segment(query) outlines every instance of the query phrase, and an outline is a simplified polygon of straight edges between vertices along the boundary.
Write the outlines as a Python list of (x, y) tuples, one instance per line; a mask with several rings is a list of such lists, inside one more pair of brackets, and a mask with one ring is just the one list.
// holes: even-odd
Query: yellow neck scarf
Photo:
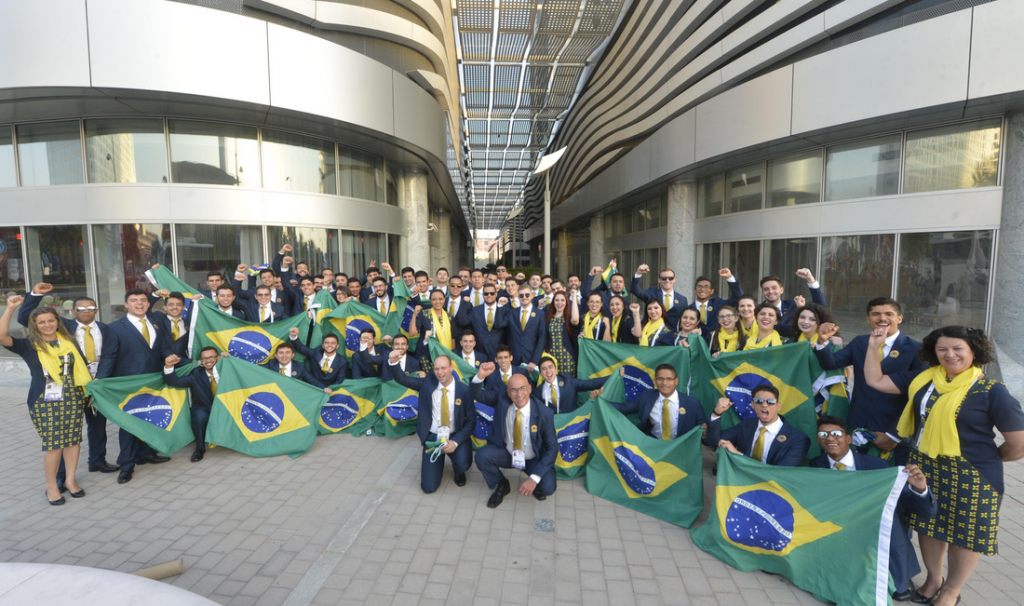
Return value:
[(79, 387), (83, 387), (92, 379), (83, 357), (78, 352), (73, 343), (66, 338), (57, 334), (58, 343), (57, 347), (47, 344), (41, 349), (37, 348), (37, 355), (41, 365), (51, 380), (58, 384), (62, 383), (61, 371), (63, 370), (63, 357), (69, 354), (74, 356), (73, 372), (74, 384)]
[(749, 337), (743, 350), (750, 350), (764, 348), (770, 346), (777, 346), (781, 345), (781, 338), (777, 331), (773, 330), (771, 334), (760, 342), (757, 339), (757, 332), (753, 337)]
[(731, 336), (726, 333), (724, 329), (719, 329), (717, 337), (718, 341), (719, 351), (724, 353), (737, 351), (740, 331), (735, 329)]
[(444, 309), (439, 311), (431, 309), (431, 316), (434, 335), (443, 346), (449, 349), (454, 347), (450, 321)]
[(801, 332), (799, 338), (798, 336), (797, 342), (802, 342), (809, 341), (813, 344), (816, 344), (818, 340), (818, 336), (817, 332), (815, 332), (812, 339), (807, 339), (805, 335)]
[(653, 340), (654, 336), (664, 325), (664, 318), (660, 318), (656, 321), (648, 322), (646, 326), (643, 327), (639, 345), (646, 346), (653, 346), (654, 344)]
[(586, 338), (595, 339), (597, 338), (597, 328), (602, 323), (603, 315), (599, 313), (595, 316), (591, 316), (591, 314), (587, 313), (584, 318), (584, 335)]
[(737, 327), (738, 330), (742, 330), (746, 335), (748, 339), (756, 338), (758, 331), (758, 326), (756, 320), (752, 323), (750, 327), (743, 327), (742, 319)]
[(611, 323), (611, 342), (618, 342), (618, 338), (619, 328), (624, 315), (620, 315), (620, 316), (616, 318), (612, 318)]
[(956, 457), (961, 456), (961, 452), (956, 421), (957, 410), (975, 381), (983, 375), (980, 368), (972, 366), (970, 370), (961, 373), (951, 381), (947, 381), (946, 370), (941, 366), (935, 366), (919, 374), (912, 382), (908, 390), (909, 400), (898, 423), (898, 432), (901, 437), (910, 437), (914, 431), (914, 418), (919, 413), (914, 401), (917, 393), (931, 383), (939, 395), (926, 419), (918, 450), (930, 457), (935, 458), (941, 455)]

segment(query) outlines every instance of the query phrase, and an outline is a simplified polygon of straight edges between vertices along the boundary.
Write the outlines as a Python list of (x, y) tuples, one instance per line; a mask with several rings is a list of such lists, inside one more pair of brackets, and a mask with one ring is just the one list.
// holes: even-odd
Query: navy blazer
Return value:
[[(303, 364), (293, 359), (291, 363), (291, 372), (290, 377), (322, 389), (327, 386), (319, 381)], [(275, 359), (270, 359), (263, 367), (276, 373), (280, 373), (280, 363)]]
[[(426, 377), (415, 377), (394, 373), (393, 380), (406, 388), (418, 391), (417, 434), (422, 444), (426, 444), (429, 438), (433, 417), (433, 408), (432, 400), (433, 394), (439, 385), (439, 381), (434, 373), (428, 373)], [(455, 385), (455, 401), (450, 403), (451, 407), (453, 432), (448, 438), (461, 446), (469, 442), (473, 431), (476, 425), (476, 410), (469, 386), (453, 378)]]
[[(634, 273), (634, 277), (630, 284), (629, 291), (643, 302), (644, 306), (652, 300), (656, 300), (660, 302), (664, 303), (664, 294), (660, 287), (643, 290), (639, 287), (641, 278), (635, 277)], [(688, 306), (688, 298), (677, 291), (674, 291), (673, 304), (670, 309), (665, 310), (666, 323), (672, 326), (677, 326), (678, 322), (683, 310)]]
[[(282, 275), (282, 288), (273, 293), (272, 303), (277, 303), (287, 310), (291, 310), (294, 304), (293, 291), (290, 285), (290, 275), (288, 285)], [(258, 283), (259, 274), (248, 276), (247, 285), (247, 290), (245, 291), (254, 296), (257, 288), (261, 284)], [(241, 287), (241, 282), (236, 280), (232, 280), (232, 286), (234, 286), (236, 291), (236, 297)]]
[[(382, 381), (395, 380), (394, 375), (400, 374), (398, 365), (391, 366), (389, 357), (384, 357), (380, 377)], [(418, 356), (411, 352), (407, 351), (406, 356), (405, 374), (422, 372), (421, 360)]]
[[(681, 412), (678, 419), (677, 438), (681, 437), (694, 428), (701, 426), (707, 423), (708, 429), (704, 442), (713, 447), (717, 446), (720, 438), (720, 417), (712, 421), (708, 421), (700, 401), (677, 390), (677, 395)], [(660, 392), (656, 389), (647, 389), (631, 402), (622, 403), (610, 402), (614, 407), (626, 415), (636, 413), (639, 417), (641, 422), (638, 428), (646, 434), (657, 439), (661, 439), (660, 435), (654, 435), (650, 414), (661, 398)]]
[[(236, 280), (236, 305), (242, 308), (248, 322), (260, 322), (260, 304), (256, 301), (255, 294), (238, 288)], [(286, 311), (285, 305), (271, 300), (270, 307), (271, 314), (262, 323), (269, 323), (286, 319), (290, 316)]]
[[(718, 297), (712, 297), (707, 301), (706, 322), (705, 324), (710, 332), (718, 328), (717, 314), (721, 307), (726, 305), (733, 306), (737, 305), (739, 299), (745, 293), (737, 280), (732, 282), (727, 282), (730, 292), (730, 299), (725, 299)], [(695, 301), (688, 306), (699, 311), (698, 303)]]
[[(554, 410), (531, 396), (530, 405), (530, 438), (537, 462), (533, 470), (533, 474), (543, 477), (553, 469), (558, 453), (557, 439), (554, 424)], [(506, 391), (496, 392), (481, 389), (482, 383), (470, 383), (473, 398), (495, 408), (492, 426), (487, 443), (506, 451), (508, 447), (504, 432), (510, 406), (514, 406)]]
[(211, 409), (214, 398), (206, 369), (198, 364), (190, 373), (183, 377), (179, 377), (175, 372), (162, 375), (166, 384), (173, 387), (190, 389), (191, 398), (191, 408), (200, 408)]
[[(650, 346), (675, 346), (676, 333), (666, 320), (664, 327), (658, 334), (654, 341)], [(626, 318), (624, 318), (620, 327), (619, 335), (621, 343), (626, 341), (621, 341), (623, 336), (622, 332), (626, 324)], [(630, 332), (630, 336), (634, 339), (632, 342), (639, 345), (642, 337), (636, 337)], [(627, 318), (630, 320), (629, 325), (630, 331), (634, 325), (632, 319), (632, 314)]]
[(545, 311), (533, 305), (525, 331), (521, 327), (522, 308), (510, 310), (507, 319), (507, 341), (512, 351), (514, 364), (531, 363), (538, 365), (547, 340), (547, 325)]
[[(483, 387), (489, 391), (496, 391), (500, 393), (507, 393), (507, 388), (501, 377), (501, 370), (495, 362), (495, 369), (483, 382)], [(510, 368), (511, 375), (520, 374), (526, 376), (529, 380), (529, 374), (525, 368), (513, 365)]]
[[(595, 379), (577, 379), (566, 373), (557, 374), (558, 391), (559, 395), (557, 415), (573, 411), (578, 407), (577, 402), (579, 393), (587, 393), (602, 387), (609, 377), (603, 377)], [(533, 387), (532, 392), (533, 399), (555, 410), (554, 406), (544, 400), (544, 380), (542, 383)]]
[(476, 351), (483, 351), (491, 360), (495, 357), (498, 346), (506, 342), (508, 331), (509, 306), (496, 306), (493, 321), (493, 327), (489, 332), (487, 328), (486, 315), (486, 307), (482, 305), (474, 307), (464, 301), (460, 306), (459, 313), (464, 328), (472, 328), (477, 340)]
[(162, 373), (165, 358), (173, 353), (170, 333), (162, 328), (159, 318), (147, 313), (148, 320), (153, 324), (155, 334), (151, 335), (152, 347), (148, 345), (142, 335), (126, 316), (108, 325), (110, 348), (107, 348), (107, 338), (105, 335), (104, 354), (99, 363), (96, 378), (120, 377), (151, 373)]
[[(375, 295), (371, 295), (367, 300), (366, 304), (379, 312), (379, 298)], [(389, 294), (388, 299), (387, 313), (393, 313), (398, 311), (397, 307), (395, 303), (394, 297)], [(402, 311), (404, 313), (404, 307)]]
[[(863, 428), (873, 431), (886, 431), (895, 435), (895, 429), (906, 403), (906, 396), (879, 392), (868, 385), (864, 375), (864, 364), (869, 339), (869, 335), (859, 335), (837, 352), (833, 352), (831, 347), (825, 347), (820, 350), (815, 348), (814, 352), (822, 368), (826, 370), (840, 369), (852, 365), (854, 369), (854, 385), (846, 425), (852, 429)], [(889, 354), (881, 363), (883, 375), (923, 370), (928, 367), (917, 355), (921, 345), (901, 332), (894, 342)]]
[[(805, 459), (810, 446), (810, 439), (804, 434), (786, 422), (780, 414), (779, 418), (783, 420), (783, 425), (775, 439), (768, 446), (768, 455), (766, 460), (769, 465), (797, 467), (801, 465)], [(759, 419), (755, 417), (743, 420), (737, 425), (721, 432), (721, 439), (729, 441), (741, 452), (748, 457), (752, 456), (753, 443), (760, 424)]]
[[(31, 295), (27, 293), (18, 313), (18, 323), (26, 327), (31, 313), (34, 310), (40, 305), (43, 295)], [(107, 324), (94, 320), (94, 324), (99, 328), (102, 340), (101, 350), (99, 353), (101, 360), (104, 355), (109, 355), (109, 329)], [(76, 319), (70, 319), (61, 317), (58, 309), (58, 315), (64, 324), (72, 339), (76, 341), (75, 337), (78, 327), (78, 323)]]
[(376, 355), (372, 356), (365, 350), (356, 352), (352, 357), (351, 362), (351, 371), (353, 379), (367, 378), (378, 378), (382, 377), (383, 367), (387, 362), (391, 349), (387, 346), (382, 344), (378, 344), (374, 347)]
[(325, 353), (322, 346), (312, 350), (297, 339), (292, 339), (291, 344), (295, 351), (306, 357), (311, 367), (311, 373), (323, 386), (328, 386), (340, 384), (348, 378), (348, 363), (343, 348), (337, 349), (328, 373), (323, 373), (322, 364)]
[[(485, 352), (474, 347), (474, 367), (479, 369), (480, 365), (484, 363), (493, 361), (493, 359)], [(455, 355), (464, 361), (462, 347), (458, 345), (454, 351)]]

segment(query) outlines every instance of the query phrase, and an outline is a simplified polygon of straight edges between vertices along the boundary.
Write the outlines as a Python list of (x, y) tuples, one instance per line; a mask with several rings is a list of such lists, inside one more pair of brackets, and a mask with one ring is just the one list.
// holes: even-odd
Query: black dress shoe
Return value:
[(88, 465), (88, 471), (90, 472), (113, 473), (118, 471), (120, 469), (118, 467), (107, 462), (104, 461), (99, 464), (95, 465)]
[(510, 485), (507, 479), (505, 479), (497, 486), (486, 504), (488, 508), (497, 508), (503, 501), (504, 496), (510, 493)]
[(456, 486), (461, 487), (465, 486), (466, 482), (466, 476), (465, 472), (460, 474), (455, 474), (454, 479)]
[(546, 500), (546, 495), (542, 492), (538, 490), (534, 489), (533, 495), (538, 501), (542, 501)]
[(48, 494), (44, 490), (44, 494), (48, 501), (51, 506), (57, 506), (65, 504), (66, 500), (63, 496), (56, 500), (49, 500)]
[(914, 595), (914, 591), (910, 589), (903, 592), (894, 592), (892, 595), (892, 600), (895, 602), (909, 602)]
[(120, 471), (117, 482), (120, 484), (123, 484), (131, 481), (133, 475), (133, 471), (129, 470), (125, 471)]
[(69, 492), (70, 496), (73, 498), (81, 498), (85, 497), (86, 493), (83, 489), (79, 488), (81, 489), (77, 492)]
[(170, 457), (165, 456), (157, 454), (156, 454), (138, 461), (137, 464), (145, 464), (149, 463), (154, 464), (159, 464), (167, 462), (171, 460)]
[(191, 458), (191, 462), (197, 462), (203, 460), (205, 454), (201, 451), (196, 451), (192, 454)]

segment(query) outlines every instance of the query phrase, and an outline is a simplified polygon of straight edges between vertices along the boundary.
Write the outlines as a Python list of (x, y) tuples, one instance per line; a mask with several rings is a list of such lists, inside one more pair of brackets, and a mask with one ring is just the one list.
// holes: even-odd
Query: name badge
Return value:
[(512, 457), (512, 465), (515, 469), (524, 470), (525, 468), (525, 452), (521, 450), (514, 450)]
[(436, 434), (438, 439), (443, 442), (447, 442), (449, 440), (451, 428), (446, 426), (444, 427), (439, 427)]
[(95, 378), (98, 368), (98, 362), (94, 362), (86, 364), (92, 378)]
[(53, 402), (60, 401), (62, 398), (63, 389), (62, 385), (52, 381), (48, 381), (45, 386), (44, 393), (44, 401), (49, 402)]

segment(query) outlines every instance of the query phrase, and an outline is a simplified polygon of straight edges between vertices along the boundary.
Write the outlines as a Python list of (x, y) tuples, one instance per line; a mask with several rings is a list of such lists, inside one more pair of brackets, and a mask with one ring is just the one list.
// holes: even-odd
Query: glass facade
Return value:
[(769, 240), (764, 243), (764, 275), (772, 275), (780, 278), (784, 291), (785, 298), (791, 298), (797, 295), (802, 295), (809, 300), (810, 293), (806, 281), (796, 276), (797, 269), (806, 268), (811, 269), (813, 273), (817, 263), (818, 239), (814, 237)]
[(96, 262), (97, 302), (101, 310), (101, 317), (109, 320), (124, 316), (124, 295), (127, 290), (140, 287), (150, 293), (156, 289), (144, 274), (153, 264), (172, 265), (171, 224), (92, 225), (94, 256)]
[(219, 271), (228, 276), (232, 276), (239, 264), (256, 265), (264, 263), (263, 229), (259, 226), (211, 225), (177, 224), (175, 229), (177, 256), (176, 275), (190, 285), (205, 288), (206, 274), (211, 271)]
[(866, 305), (871, 299), (881, 296), (886, 296), (891, 292), (896, 238), (894, 234), (825, 237), (821, 239), (821, 269), (818, 278), (830, 310), (839, 326), (843, 329), (844, 340), (848, 340), (860, 334), (867, 334)]
[(360, 151), (348, 148), (339, 148), (340, 177), (340, 195), (384, 202), (385, 196), (383, 161), (380, 157)]
[(722, 215), (724, 206), (725, 185), (724, 174), (719, 174), (709, 178), (701, 180), (698, 185), (698, 219), (703, 218)]
[(815, 149), (783, 157), (769, 160), (767, 164), (767, 188), (768, 204), (770, 208), (821, 202), (822, 168), (822, 149)]
[(898, 194), (899, 182), (901, 134), (891, 135), (829, 147), (826, 154), (826, 172), (825, 201), (892, 195)]
[(76, 121), (20, 125), (16, 127), (20, 181), (22, 187), (74, 184), (84, 183), (80, 122)]
[(13, 137), (12, 128), (8, 125), (0, 125), (0, 188), (12, 188), (17, 186), (17, 178), (15, 168)]
[[(0, 313), (2, 313), (8, 297), (26, 292), (26, 275), (22, 253), (22, 239), (20, 227), (1, 227), (0, 232)], [(19, 338), (26, 336), (25, 330), (15, 321), (11, 321), (9, 329), (12, 335)]]
[(404, 173), (400, 166), (390, 161), (386, 163), (386, 183), (387, 187), (386, 198), (388, 204), (401, 208), (405, 208)]
[(342, 231), (342, 269), (351, 276), (361, 277), (369, 266), (371, 261), (376, 261), (376, 266), (380, 267), (382, 262), (387, 261), (388, 245), (387, 238), (382, 234), (372, 232), (354, 231)]
[(762, 209), (764, 167), (762, 162), (728, 171), (725, 176), (725, 213), (731, 213)]
[(908, 193), (996, 186), (997, 182), (1001, 128), (1001, 117), (985, 121), (965, 123), (909, 132), (907, 136), (903, 192)]
[(264, 181), (264, 187), (271, 189), (329, 194), (337, 194), (337, 182), (334, 143), (301, 135), (262, 129), (262, 154)]
[(67, 225), (63, 226), (29, 227), (25, 228), (25, 247), (29, 274), (34, 282), (45, 282), (52, 285), (53, 289), (49, 295), (52, 299), (52, 304), (63, 312), (67, 317), (75, 298), (79, 296), (96, 297), (90, 282), (91, 271), (86, 243), (88, 238), (86, 225)]
[(338, 271), (339, 263), (339, 256), (337, 230), (331, 230), (320, 228), (267, 226), (268, 252), (270, 257), (277, 254), (285, 243), (290, 243), (293, 247), (292, 256), (296, 264), (304, 261), (309, 267), (310, 273), (317, 274), (328, 268)]
[(90, 183), (168, 183), (168, 170), (166, 142), (162, 120), (144, 119), (113, 119), (109, 120), (85, 120), (85, 129), (88, 178)]
[(604, 217), (605, 237), (615, 237), (667, 226), (667, 194), (661, 194), (608, 213)]
[(173, 181), (177, 183), (194, 183), (228, 185), (255, 188), (261, 187), (259, 143), (255, 127), (189, 121), (169, 120), (169, 130)]

